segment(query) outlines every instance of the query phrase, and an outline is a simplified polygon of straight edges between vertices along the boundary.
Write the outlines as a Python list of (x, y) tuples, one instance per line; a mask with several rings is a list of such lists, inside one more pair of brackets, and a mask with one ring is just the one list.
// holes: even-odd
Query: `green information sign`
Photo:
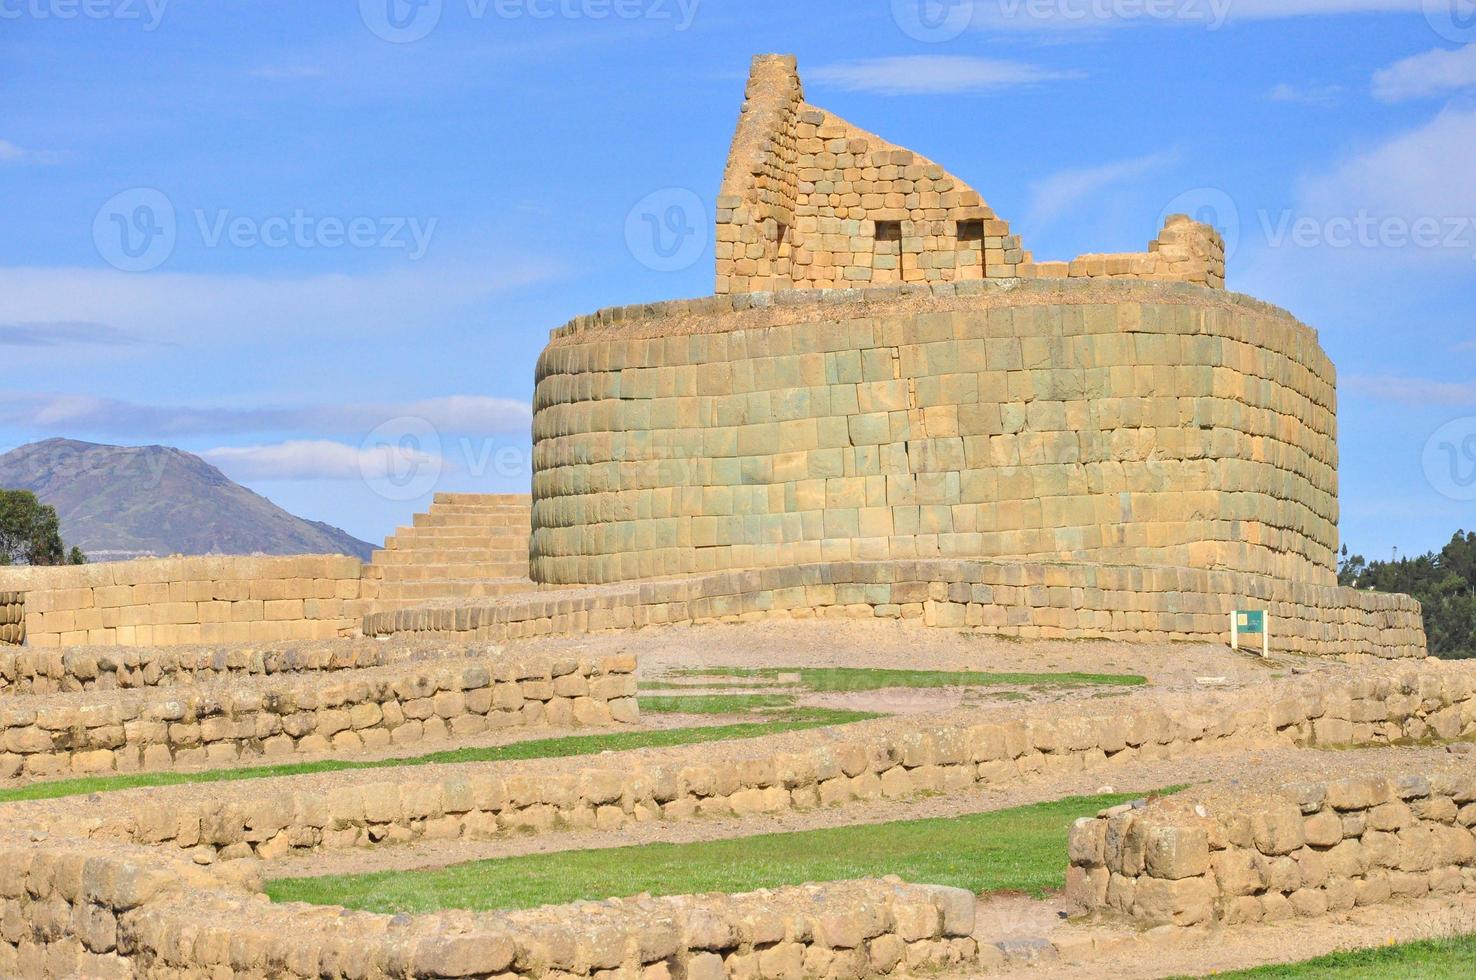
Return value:
[(1270, 643), (1268, 619), (1265, 610), (1236, 610), (1230, 614), (1231, 638), (1232, 649), (1239, 650), (1241, 637), (1245, 635), (1259, 635), (1261, 639), (1262, 657), (1269, 657)]
[(1245, 634), (1260, 634), (1265, 633), (1265, 611), (1236, 611), (1238, 632)]

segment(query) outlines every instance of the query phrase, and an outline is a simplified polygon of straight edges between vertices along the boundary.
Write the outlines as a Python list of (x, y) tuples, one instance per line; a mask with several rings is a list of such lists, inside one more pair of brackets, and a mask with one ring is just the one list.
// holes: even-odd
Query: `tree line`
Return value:
[(59, 519), (54, 507), (42, 504), (33, 492), (0, 489), (0, 566), (20, 564), (38, 566), (84, 564), (87, 559), (79, 547), (66, 549), (59, 532)]
[(1345, 586), (1411, 595), (1422, 603), (1429, 648), (1433, 655), (1449, 659), (1476, 658), (1476, 532), (1459, 531), (1440, 552), (1390, 561), (1369, 561), (1360, 555), (1349, 555), (1345, 545), (1339, 568), (1339, 582)]

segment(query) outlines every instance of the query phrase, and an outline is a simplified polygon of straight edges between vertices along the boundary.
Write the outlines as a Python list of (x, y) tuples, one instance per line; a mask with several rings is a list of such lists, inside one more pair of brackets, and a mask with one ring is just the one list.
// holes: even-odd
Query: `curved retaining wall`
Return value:
[(537, 367), (532, 578), (545, 584), (586, 584), (827, 561), (933, 558), (1039, 558), (1250, 571), (1286, 581), (1333, 585), (1337, 511), (1335, 372), (1312, 331), (1285, 312), (1244, 297), (1180, 283), (1007, 281), (746, 295), (605, 311), (556, 330)]
[(1230, 610), (1257, 607), (1270, 612), (1273, 650), (1317, 655), (1366, 654), (1393, 659), (1427, 654), (1420, 604), (1406, 596), (1281, 581), (1261, 576), (1181, 568), (1033, 562), (925, 561), (907, 562), (842, 562), (719, 573), (687, 578), (576, 589), (547, 590), (479, 605), (431, 606), (370, 614), (362, 622), (365, 636), (461, 634), (493, 642), (559, 633), (586, 632), (666, 624), (810, 616), (908, 619), (939, 628), (972, 628), (1024, 638), (1059, 639), (1104, 638), (1144, 642), (1227, 642)]

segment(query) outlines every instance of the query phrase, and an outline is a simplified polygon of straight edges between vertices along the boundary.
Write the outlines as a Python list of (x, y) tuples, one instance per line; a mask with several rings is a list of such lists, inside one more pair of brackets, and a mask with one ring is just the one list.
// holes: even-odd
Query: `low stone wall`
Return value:
[(25, 638), (25, 593), (14, 591), (0, 592), (0, 646), (24, 644)]
[(106, 807), (79, 807), (67, 801), (20, 802), (0, 809), (0, 830), (41, 828), (65, 836), (107, 838), (190, 849), (202, 860), (345, 849), (420, 838), (475, 839), (569, 828), (617, 829), (630, 823), (767, 813), (1000, 784), (1029, 774), (1092, 770), (1104, 765), (1250, 747), (1276, 740), (1331, 744), (1383, 745), (1405, 737), (1451, 739), (1476, 735), (1476, 669), (1432, 663), (1423, 669), (1373, 669), (1367, 679), (1284, 681), (1217, 694), (1184, 695), (1167, 711), (1154, 691), (1124, 696), (1066, 718), (1053, 706), (1008, 707), (986, 725), (967, 711), (919, 728), (918, 719), (888, 719), (828, 729), (723, 743), (721, 761), (706, 744), (605, 756), (404, 769), (391, 781), (374, 772), (348, 772), (261, 784), (220, 784), (205, 801), (190, 786), (108, 794)]
[(384, 666), (411, 660), (446, 656), (446, 644), (404, 642), (325, 640), (251, 644), (223, 644), (114, 648), (85, 647), (0, 649), (0, 694), (33, 694), (154, 687)]
[(469, 633), (493, 641), (559, 633), (595, 631), (661, 624), (822, 615), (911, 619), (933, 627), (976, 628), (1003, 635), (1052, 639), (1106, 638), (1145, 642), (1185, 641), (1228, 642), (1230, 611), (1247, 608), (1266, 609), (1271, 619), (1273, 649), (1317, 655), (1368, 654), (1386, 658), (1423, 657), (1427, 649), (1420, 604), (1408, 596), (1285, 582), (1260, 576), (1182, 568), (1015, 561), (939, 560), (895, 562), (839, 562), (723, 573), (645, 583), (547, 591), (471, 606), (432, 606), (366, 615), (362, 628), (366, 636), (423, 633)]
[(727, 976), (828, 976), (862, 978), (967, 964), (975, 959), (974, 897), (966, 891), (889, 880), (845, 882), (736, 895), (675, 896), (561, 906), (509, 913), (446, 912), (415, 917), (346, 912), (338, 908), (263, 903), (254, 889), (153, 851), (64, 840), (37, 840), (0, 839), (0, 976), (117, 978), (222, 975), (302, 978), (640, 976), (655, 980), (715, 980)]
[(1318, 915), (1386, 902), (1393, 898), (1476, 891), (1476, 773), (1467, 765), (1438, 773), (1299, 784), (1268, 793), (1205, 793), (1159, 800), (1142, 807), (1119, 806), (1078, 822), (1071, 832), (1068, 896), (1087, 908), (1122, 913), (1150, 924), (1233, 923)]
[(0, 588), (25, 595), (25, 638), (29, 646), (56, 647), (76, 645), (141, 646), (198, 643), (322, 639), (353, 633), (357, 625), (358, 601), (364, 597), (360, 561), (346, 556), (299, 556), (291, 557), (192, 557), (53, 567), (16, 567), (0, 569)]
[(38, 696), (20, 695), (0, 699), (0, 778), (52, 776), (64, 773), (133, 772), (216, 765), (443, 741), (452, 736), (472, 736), (493, 728), (524, 726), (600, 726), (638, 721), (634, 656), (609, 657), (596, 662), (566, 658), (532, 658), (514, 661), (495, 655), (473, 655), (409, 665), (398, 665), (295, 680), (270, 679), (230, 686)]

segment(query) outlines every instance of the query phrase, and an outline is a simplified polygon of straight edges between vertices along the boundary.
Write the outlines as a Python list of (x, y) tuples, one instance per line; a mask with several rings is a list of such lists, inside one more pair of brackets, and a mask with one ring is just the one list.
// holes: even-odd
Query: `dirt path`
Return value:
[[(1274, 963), (1298, 962), (1334, 952), (1476, 933), (1476, 895), (1398, 901), (1318, 917), (1211, 929), (1180, 929), (1169, 927), (1143, 932), (1062, 923), (1058, 906), (1021, 899), (981, 904), (977, 937), (990, 943), (1004, 935), (1027, 936), (1067, 942), (1067, 950), (1030, 962), (1018, 955), (1001, 965), (957, 976), (1026, 976), (1048, 980), (1151, 980), (1183, 976), (1198, 977)], [(1012, 945), (1019, 953), (1030, 948), (1029, 942)]]

